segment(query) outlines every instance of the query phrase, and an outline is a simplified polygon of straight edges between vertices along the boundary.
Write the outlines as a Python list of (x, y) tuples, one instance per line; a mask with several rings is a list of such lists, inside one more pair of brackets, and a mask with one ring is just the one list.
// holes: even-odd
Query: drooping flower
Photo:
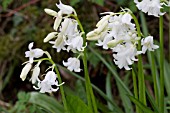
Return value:
[(92, 31), (88, 33), (87, 32), (86, 38), (87, 36), (87, 40), (104, 40), (104, 38), (108, 31), (109, 17), (110, 19), (111, 15), (107, 15), (103, 17), (96, 25), (97, 28)]
[(128, 70), (132, 69), (128, 67), (130, 66), (128, 65), (132, 65), (134, 61), (138, 61), (139, 60), (134, 57), (137, 55), (137, 51), (136, 47), (132, 44), (131, 43), (127, 43), (124, 45), (120, 45), (120, 44), (113, 48), (113, 52), (116, 52), (116, 54), (113, 54), (115, 64), (118, 65), (118, 66), (121, 70), (123, 67), (127, 70)]
[(152, 51), (154, 51), (154, 49), (158, 49), (160, 47), (158, 45), (154, 45), (153, 42), (153, 36), (147, 36), (147, 37), (142, 39), (141, 41), (142, 49), (142, 53), (144, 54), (147, 50)]
[(60, 33), (62, 33), (66, 38), (67, 36), (67, 40), (68, 39), (75, 37), (78, 33), (79, 34), (77, 27), (78, 24), (76, 20), (69, 18), (65, 18), (63, 22), (61, 24), (60, 31), (59, 29)]
[(160, 10), (162, 7), (160, 1), (161, 0), (142, 0), (140, 3), (138, 0), (134, 0), (134, 1), (137, 5), (135, 6), (137, 6), (139, 10), (141, 10), (146, 13), (148, 13), (148, 15), (152, 15), (156, 17), (158, 17), (165, 14), (166, 13), (162, 13)]
[(81, 37), (81, 33), (80, 35), (76, 36), (73, 38), (69, 39), (66, 43), (68, 45), (67, 50), (67, 51), (71, 50), (74, 51), (78, 50), (79, 51), (83, 51), (83, 37)]
[(34, 49), (32, 49), (33, 45), (33, 43), (34, 42), (30, 43), (28, 47), (29, 49), (30, 50), (25, 52), (25, 57), (29, 57), (29, 62), (32, 63), (33, 63), (34, 58), (38, 58), (41, 57), (44, 53), (44, 51), (43, 50), (38, 48)]
[(40, 73), (40, 67), (39, 66), (41, 62), (40, 60), (36, 65), (33, 70), (32, 76), (30, 80), (32, 83), (33, 84), (35, 84), (38, 79), (38, 77)]
[(22, 80), (23, 82), (26, 78), (28, 73), (31, 69), (32, 65), (31, 63), (27, 63), (24, 67), (21, 72), (20, 77)]
[(78, 58), (70, 57), (67, 62), (64, 62), (63, 60), (63, 65), (67, 67), (67, 69), (71, 71), (80, 72), (81, 71), (80, 66), (80, 60)]
[(132, 17), (129, 13), (124, 13), (126, 14), (121, 14), (117, 16), (118, 15), (111, 16), (113, 15), (107, 15), (102, 18), (96, 25), (98, 28), (90, 32), (85, 36), (87, 36), (87, 40), (96, 40), (99, 42), (95, 45), (102, 46), (103, 46), (104, 49), (108, 49), (107, 43), (113, 40), (116, 40), (116, 42), (125, 42), (129, 41), (130, 42), (132, 40), (136, 40), (137, 38), (136, 32), (135, 23), (134, 25), (131, 21)]
[(122, 16), (122, 14), (118, 16), (116, 15), (111, 18), (110, 18), (109, 22), (110, 21), (109, 25), (108, 25), (110, 29), (111, 29), (109, 33), (115, 38), (113, 39), (120, 40), (131, 40), (131, 37), (130, 39), (128, 38), (127, 37), (128, 33), (131, 32), (135, 32), (135, 23), (134, 25), (131, 21), (132, 18), (130, 14), (126, 13), (124, 14)]
[(62, 33), (59, 33), (56, 40), (54, 41), (49, 41), (50, 44), (54, 44), (53, 45), (52, 47), (57, 49), (57, 52), (60, 52), (62, 50), (66, 50), (65, 45), (64, 39)]
[(60, 10), (62, 14), (70, 14), (74, 12), (76, 16), (76, 14), (74, 8), (68, 5), (64, 5), (61, 1), (61, 0), (58, 2), (60, 3), (55, 5), (60, 9)]
[[(38, 90), (40, 89), (40, 93), (45, 93), (46, 92), (50, 93), (58, 90), (60, 88), (58, 87), (64, 84), (64, 83), (59, 84), (57, 80), (57, 75), (52, 71), (48, 71), (46, 75), (45, 76), (44, 80), (41, 81), (40, 79), (38, 82), (38, 86), (36, 87), (34, 86), (35, 89)], [(53, 88), (52, 86), (56, 86), (58, 88)]]

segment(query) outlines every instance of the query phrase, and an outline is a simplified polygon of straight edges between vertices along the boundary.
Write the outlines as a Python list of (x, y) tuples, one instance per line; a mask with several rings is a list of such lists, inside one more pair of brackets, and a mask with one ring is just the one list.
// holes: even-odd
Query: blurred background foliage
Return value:
[[(49, 8), (54, 10), (58, 10), (55, 4), (59, 2), (56, 0), (0, 0), (0, 112), (5, 113), (11, 112), (14, 113), (24, 113), (22, 112), (31, 113), (54, 113), (54, 111), (57, 113), (63, 113), (63, 108), (61, 105), (60, 95), (59, 92), (54, 93), (49, 96), (33, 92), (34, 91), (28, 77), (26, 81), (22, 82), (19, 77), (21, 70), (23, 67), (21, 64), (27, 60), (24, 56), (24, 52), (28, 49), (28, 44), (33, 41), (35, 42), (35, 46), (47, 51), (51, 54), (54, 61), (58, 64), (62, 64), (62, 61), (67, 59), (71, 53), (62, 52), (58, 53), (53, 49), (52, 49), (50, 44), (44, 44), (43, 40), (49, 32), (53, 31), (52, 27), (54, 20), (44, 12), (44, 8)], [(88, 52), (88, 64), (91, 80), (94, 85), (95, 89), (95, 95), (97, 99), (97, 104), (100, 109), (100, 113), (114, 113), (116, 109), (127, 113), (131, 113), (133, 110), (132, 104), (127, 98), (124, 94), (125, 91), (119, 83), (115, 78), (116, 73), (120, 77), (124, 83), (132, 92), (132, 81), (131, 72), (117, 69), (114, 65), (112, 58), (112, 52), (102, 50), (102, 48), (96, 47), (94, 43), (90, 41)], [(95, 28), (95, 24), (101, 17), (100, 13), (110, 11), (114, 12), (118, 12), (121, 8), (128, 7), (139, 17), (140, 13), (138, 12), (133, 0), (61, 0), (65, 4), (69, 4), (75, 8), (77, 12), (78, 16), (82, 23), (86, 32), (88, 32)], [(59, 65), (63, 80), (66, 84), (65, 87), (66, 95), (69, 95), (73, 99), (69, 101), (71, 103), (76, 100), (81, 103), (80, 101), (87, 102), (86, 98), (84, 85), (83, 72), (77, 74), (68, 72), (67, 70)], [(154, 36), (158, 41), (159, 33), (158, 18), (144, 16), (145, 19), (139, 18), (142, 29), (143, 27), (143, 19), (145, 23), (150, 34)], [(148, 70), (149, 66), (147, 56), (144, 56), (144, 66), (146, 70), (146, 80), (147, 88), (152, 94), (153, 92), (152, 79)], [(168, 27), (169, 17), (166, 13), (164, 22), (165, 38), (165, 42), (168, 42)], [(49, 64), (45, 62), (42, 66), (42, 72), (44, 72), (45, 67)], [(165, 54), (168, 54), (168, 45), (165, 45)], [(109, 98), (113, 103), (109, 103), (106, 98)], [(107, 97), (103, 97), (103, 93), (106, 93)], [(170, 74), (169, 70), (167, 68), (167, 75)], [(108, 66), (113, 67), (111, 68), (115, 70), (110, 70)], [(167, 62), (167, 67), (170, 67), (169, 63)], [(168, 106), (170, 104), (169, 100), (167, 102)], [(166, 55), (167, 60), (169, 55)], [(74, 98), (71, 95), (76, 95)], [(168, 80), (167, 82), (167, 89), (168, 87)], [(96, 89), (99, 87), (100, 91)], [(86, 108), (84, 104), (81, 105)], [(78, 96), (81, 100), (77, 99)], [(104, 60), (102, 59), (104, 54)], [(169, 90), (165, 91), (168, 93)], [(113, 74), (115, 76), (110, 76)]]

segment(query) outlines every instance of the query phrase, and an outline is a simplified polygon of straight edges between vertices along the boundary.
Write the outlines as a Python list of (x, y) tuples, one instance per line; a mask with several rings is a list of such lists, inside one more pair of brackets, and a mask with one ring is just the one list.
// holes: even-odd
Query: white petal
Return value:
[(125, 13), (122, 17), (122, 22), (128, 24), (132, 23), (130, 22), (132, 18), (130, 14), (129, 13)]
[(34, 42), (31, 42), (28, 47), (30, 51), (32, 49)]
[(32, 50), (34, 53), (34, 57), (37, 58), (41, 57), (44, 53), (45, 52), (41, 49), (37, 48)]
[(60, 0), (60, 3), (55, 5), (61, 10), (63, 14), (70, 14), (75, 11), (74, 10), (71, 6), (67, 5), (64, 5)]
[(33, 63), (34, 59), (33, 61), (33, 57), (29, 57), (29, 62), (32, 63)]
[(30, 80), (32, 81), (32, 85), (33, 84), (37, 81), (37, 79), (40, 73), (40, 68), (41, 67), (37, 66), (33, 69), (33, 73), (32, 76)]

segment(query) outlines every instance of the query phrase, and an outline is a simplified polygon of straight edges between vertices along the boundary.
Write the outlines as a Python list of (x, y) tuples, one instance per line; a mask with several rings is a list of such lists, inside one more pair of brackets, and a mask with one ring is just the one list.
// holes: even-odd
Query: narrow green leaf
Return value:
[(144, 111), (144, 113), (157, 113), (155, 112), (154, 112), (149, 108), (142, 103), (138, 100), (132, 96), (128, 95), (129, 99), (136, 105)]
[[(111, 76), (110, 72), (109, 72), (106, 77), (106, 94), (110, 100), (114, 100), (113, 99), (111, 88)], [(107, 102), (108, 108), (113, 111), (114, 109), (110, 102), (108, 100)]]
[(30, 95), (29, 103), (35, 104), (41, 107), (46, 109), (47, 110), (52, 113), (64, 113), (64, 109), (62, 105), (55, 99), (52, 97), (48, 96), (44, 94), (42, 94), (35, 92), (31, 92)]
[(116, 83), (118, 87), (119, 93), (119, 94), (121, 98), (125, 111), (125, 113), (134, 113), (131, 101), (130, 100), (127, 95), (126, 91), (124, 89), (117, 80)]
[(70, 113), (93, 113), (90, 109), (79, 97), (72, 95), (67, 95), (66, 97), (69, 110)]
[(158, 106), (157, 106), (155, 101), (153, 97), (152, 97), (148, 91), (148, 90), (147, 88), (146, 93), (148, 97), (148, 99), (152, 106), (154, 110), (154, 111), (158, 112)]
[(170, 87), (169, 89), (170, 83), (170, 66), (166, 60), (164, 64), (165, 65), (164, 68), (165, 66), (164, 71), (165, 75), (164, 73), (165, 80), (165, 87), (168, 94), (169, 99), (170, 97)]
[(80, 98), (81, 99), (86, 103), (87, 103), (86, 92), (85, 93), (85, 88), (82, 81), (78, 79), (76, 82), (76, 93)]

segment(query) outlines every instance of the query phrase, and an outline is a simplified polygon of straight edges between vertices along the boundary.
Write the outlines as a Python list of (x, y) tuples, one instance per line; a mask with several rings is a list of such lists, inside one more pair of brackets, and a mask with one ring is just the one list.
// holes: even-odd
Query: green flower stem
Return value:
[[(58, 80), (60, 85), (62, 82), (62, 80), (60, 74), (56, 65), (52, 59), (48, 58), (41, 58), (43, 59), (35, 60), (36, 63), (36, 61), (40, 61), (41, 60), (42, 61), (47, 60), (48, 61), (53, 65), (55, 65), (54, 68), (57, 74)], [(68, 113), (69, 113), (66, 100), (64, 90), (62, 84), (59, 89), (60, 89), (61, 94), (64, 107), (65, 111)]]
[(157, 107), (159, 103), (158, 99), (159, 100), (158, 88), (157, 83), (157, 79), (156, 70), (155, 61), (154, 54), (153, 53), (149, 53), (151, 54), (151, 63), (152, 61), (151, 66), (152, 74), (154, 86), (155, 100)]
[[(139, 89), (139, 99), (145, 106), (146, 104), (146, 99), (145, 86), (144, 75), (143, 71), (142, 56), (140, 55), (138, 55), (138, 81), (139, 85), (138, 83), (139, 87), (138, 85)], [(133, 18), (135, 22), (137, 30), (138, 37), (139, 37), (143, 36), (141, 34), (140, 26), (136, 17), (132, 12), (131, 15)], [(139, 40), (138, 43), (138, 50), (141, 50), (141, 40)]]
[[(169, 48), (169, 63), (170, 61), (170, 21), (169, 24), (169, 44), (168, 42)], [(169, 9), (169, 19), (170, 17), (170, 7)]]
[[(136, 99), (138, 99), (138, 95), (137, 84), (136, 75), (133, 68), (132, 69), (132, 75), (133, 81), (134, 91), (134, 95)], [(139, 108), (136, 104), (136, 113), (139, 113)]]
[[(84, 67), (85, 77), (86, 83), (85, 81), (86, 85), (86, 89), (88, 102), (88, 104), (91, 108), (93, 105), (93, 109), (94, 113), (98, 113), (97, 108), (97, 107), (93, 91), (90, 80), (87, 66), (87, 55), (85, 54), (87, 54), (86, 50), (87, 52), (86, 47), (83, 52), (83, 61)], [(84, 33), (83, 36), (83, 45), (86, 46), (86, 38), (84, 30), (80, 21), (77, 16), (73, 15), (70, 16), (74, 17), (77, 21), (81, 31)]]
[(164, 50), (163, 45), (164, 44), (163, 41), (164, 41), (163, 38), (163, 16), (160, 16), (159, 21), (159, 26), (160, 32), (159, 30), (160, 36), (160, 94), (159, 103), (160, 101), (159, 106), (159, 111), (160, 113), (164, 113), (164, 52), (163, 48)]
[[(153, 52), (148, 52), (147, 54), (150, 60), (149, 61), (151, 65), (152, 76), (153, 80), (154, 88), (155, 100), (157, 107), (159, 105), (158, 102), (159, 104), (158, 99), (159, 101), (158, 87), (157, 77), (156, 72), (156, 68), (154, 54)], [(144, 36), (147, 36), (148, 34), (148, 29), (146, 24), (146, 20), (144, 15), (143, 12), (140, 11), (140, 16), (142, 25), (142, 29)]]

